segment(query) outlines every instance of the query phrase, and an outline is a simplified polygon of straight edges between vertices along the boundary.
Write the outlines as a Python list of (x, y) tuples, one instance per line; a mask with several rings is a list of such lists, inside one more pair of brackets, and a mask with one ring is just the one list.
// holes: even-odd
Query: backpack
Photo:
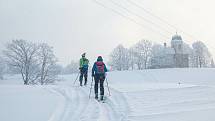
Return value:
[(85, 59), (84, 57), (83, 61), (83, 65), (82, 65), (84, 70), (88, 70), (88, 63), (89, 63), (88, 59)]
[(86, 70), (88, 70), (88, 65), (83, 65), (83, 69)]
[(97, 74), (105, 74), (105, 64), (101, 61), (99, 61), (95, 63), (96, 65), (97, 70)]

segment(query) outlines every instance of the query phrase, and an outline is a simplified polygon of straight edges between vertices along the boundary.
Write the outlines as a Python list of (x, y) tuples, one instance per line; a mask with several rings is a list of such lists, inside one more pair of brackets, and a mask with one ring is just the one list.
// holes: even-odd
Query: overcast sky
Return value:
[[(171, 36), (175, 34), (176, 30), (181, 35), (185, 42), (192, 43), (197, 39), (206, 43), (210, 49), (212, 53), (215, 53), (215, 44), (214, 40), (215, 26), (215, 14), (213, 13), (215, 9), (213, 0), (130, 0), (135, 3), (136, 3), (140, 6), (163, 19), (172, 25), (176, 26), (178, 29), (174, 29), (150, 15), (127, 0), (113, 0), (133, 13), (131, 13), (111, 2), (111, 0), (96, 0), (110, 9), (105, 8), (92, 0), (0, 0), (0, 46), (2, 50), (5, 43), (13, 39), (22, 39), (34, 41), (45, 42), (54, 47), (55, 54), (59, 59), (59, 63), (66, 65), (70, 63), (71, 60), (79, 60), (81, 53), (86, 52), (91, 61), (94, 61), (98, 55), (102, 55), (106, 61), (112, 49), (120, 43), (127, 47), (142, 39), (146, 39), (161, 43), (166, 42), (170, 42)], [(114, 12), (116, 11), (124, 16), (123, 17)], [(192, 35), (192, 37), (188, 36), (185, 33)], [(125, 16), (131, 18), (126, 20)], [(137, 14), (140, 16), (135, 16)]]

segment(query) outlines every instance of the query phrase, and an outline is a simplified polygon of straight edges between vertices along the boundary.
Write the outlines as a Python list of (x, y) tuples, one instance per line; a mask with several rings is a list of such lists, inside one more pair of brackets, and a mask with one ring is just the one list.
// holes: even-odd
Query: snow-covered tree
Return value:
[(163, 48), (165, 48), (160, 44), (154, 44), (152, 47), (151, 56), (154, 57), (159, 56), (163, 54), (165, 54), (161, 52), (163, 52)]
[[(151, 62), (149, 64), (150, 68), (155, 68), (154, 65), (162, 65), (164, 63), (163, 60), (164, 59), (166, 55), (164, 46), (163, 46), (160, 44), (155, 44), (152, 46), (151, 57), (149, 62)], [(160, 67), (155, 67), (158, 68)]]
[(13, 40), (12, 42), (7, 44), (6, 49), (4, 52), (5, 55), (7, 59), (8, 64), (19, 70), (20, 74), (22, 75), (22, 79), (23, 79), (25, 85), (27, 85), (30, 83), (34, 83), (35, 81), (38, 77), (37, 73), (38, 71), (38, 66), (37, 53), (38, 47), (36, 44), (29, 42), (28, 42), (25, 40)]
[(211, 68), (215, 68), (214, 60), (212, 58), (211, 63)]
[(195, 63), (196, 67), (201, 67), (199, 68), (204, 67), (208, 67), (210, 63), (211, 59), (211, 55), (208, 49), (204, 43), (200, 41), (196, 41), (198, 42), (194, 42), (192, 45), (194, 53), (194, 55)]
[(188, 55), (189, 63), (189, 67), (195, 67), (195, 57), (194, 50), (191, 48), (193, 47), (189, 47), (191, 46), (185, 43), (183, 43), (183, 52), (184, 54), (188, 54), (189, 56)]
[(138, 69), (144, 69), (148, 68), (149, 60), (151, 56), (152, 50), (152, 43), (150, 41), (146, 40), (141, 40), (136, 44), (128, 49), (123, 46), (124, 45), (119, 45), (114, 49), (110, 55), (110, 60), (109, 64), (112, 66), (113, 70), (127, 70), (131, 69), (133, 70), (137, 66)]
[(74, 61), (70, 61), (72, 62), (63, 69), (63, 74), (69, 74), (78, 73), (79, 71), (79, 63)]
[(42, 44), (40, 44), (38, 53), (38, 57), (40, 65), (39, 81), (41, 85), (49, 83), (53, 83), (55, 81), (58, 74), (56, 70), (57, 69), (56, 66), (57, 59), (54, 54), (53, 52), (53, 48), (48, 45), (49, 44), (44, 43)]
[(129, 60), (129, 67), (133, 70), (135, 69), (136, 59), (137, 61), (136, 56), (135, 54), (136, 54), (134, 50), (135, 50), (134, 47), (130, 47), (128, 50)]
[(129, 55), (129, 51), (128, 49), (123, 47), (123, 45), (118, 45), (112, 52), (110, 56), (110, 60), (109, 64), (111, 65), (113, 70), (120, 70), (118, 71), (124, 70), (128, 70), (129, 68), (129, 60), (130, 62)]
[(4, 79), (3, 78), (3, 76), (6, 70), (6, 65), (4, 60), (1, 56), (0, 59), (0, 80)]
[(38, 82), (42, 84), (52, 83), (56, 78), (56, 77), (59, 73), (56, 63), (56, 58), (51, 47), (47, 44), (38, 44), (26, 41), (27, 40), (13, 40), (12, 42), (8, 43), (5, 51), (4, 52), (5, 57), (6, 55), (6, 60), (12, 73), (17, 73), (17, 71), (21, 74), (25, 85), (32, 84), (37, 84)]
[(136, 63), (139, 70), (141, 69), (145, 69), (149, 66), (147, 65), (149, 62), (149, 60), (151, 56), (152, 52), (152, 42), (148, 40), (143, 40), (139, 41), (139, 42), (135, 44), (135, 48), (134, 51), (136, 54), (135, 53), (137, 60), (137, 62)]

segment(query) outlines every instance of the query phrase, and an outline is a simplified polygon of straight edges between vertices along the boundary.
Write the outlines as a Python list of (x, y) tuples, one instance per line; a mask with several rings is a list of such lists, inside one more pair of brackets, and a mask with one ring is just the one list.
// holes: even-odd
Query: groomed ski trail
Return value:
[(66, 86), (56, 86), (52, 88), (49, 89), (49, 91), (60, 96), (62, 98), (62, 102), (59, 102), (59, 105), (58, 105), (48, 121), (100, 121), (126, 121), (129, 108), (127, 103), (123, 95), (119, 92), (113, 89), (111, 89), (112, 96), (108, 97), (105, 103), (99, 102), (94, 99), (94, 92), (92, 91), (91, 97), (89, 100), (89, 87), (80, 87), (68, 86), (64, 85)]

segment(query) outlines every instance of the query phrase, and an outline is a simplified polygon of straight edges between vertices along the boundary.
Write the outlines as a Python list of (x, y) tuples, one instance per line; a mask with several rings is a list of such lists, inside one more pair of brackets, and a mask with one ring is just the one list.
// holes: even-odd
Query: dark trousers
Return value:
[(80, 77), (79, 78), (80, 84), (82, 87), (83, 76), (85, 80), (84, 85), (88, 84), (87, 83), (88, 71), (89, 70), (85, 70), (81, 69), (80, 72)]
[(95, 92), (95, 95), (98, 95), (98, 84), (100, 84), (100, 95), (103, 96), (104, 96), (104, 85), (105, 75), (103, 74), (97, 74), (94, 76), (95, 84), (94, 88)]

